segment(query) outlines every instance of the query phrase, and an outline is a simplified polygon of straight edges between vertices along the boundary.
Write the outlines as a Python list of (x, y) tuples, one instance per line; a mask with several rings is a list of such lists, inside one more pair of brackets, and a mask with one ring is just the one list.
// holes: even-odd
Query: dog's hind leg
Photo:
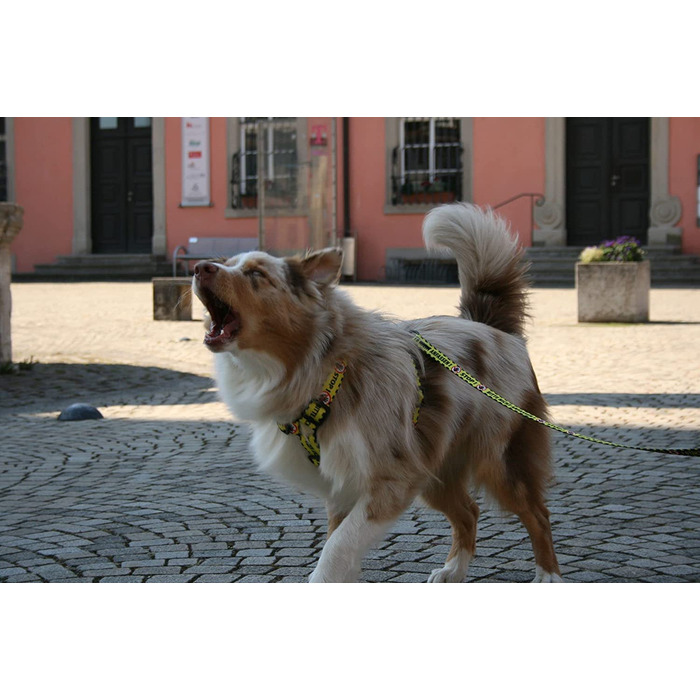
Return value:
[(475, 554), (477, 522), (479, 515), (479, 508), (468, 493), (465, 485), (459, 478), (455, 477), (446, 482), (432, 483), (421, 496), (429, 506), (445, 514), (452, 527), (452, 546), (443, 568), (434, 570), (428, 578), (428, 583), (451, 582), (461, 582), (465, 579), (469, 565)]
[[(551, 449), (546, 429), (524, 420), (512, 437), (502, 461), (481, 472), (484, 484), (503, 508), (517, 515), (527, 530), (530, 538), (535, 558), (536, 572), (534, 582), (556, 582), (562, 580), (553, 544), (549, 514), (545, 501), (545, 493), (551, 470)], [(538, 415), (542, 413), (541, 407), (535, 406), (533, 410), (526, 405), (526, 409)]]

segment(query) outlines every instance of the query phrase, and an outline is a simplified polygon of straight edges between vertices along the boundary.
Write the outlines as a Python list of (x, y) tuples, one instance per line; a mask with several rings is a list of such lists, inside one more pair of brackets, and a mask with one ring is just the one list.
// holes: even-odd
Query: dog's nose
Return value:
[(216, 274), (219, 269), (217, 265), (211, 262), (207, 261), (199, 261), (194, 267), (194, 273), (197, 278), (201, 280), (209, 279)]

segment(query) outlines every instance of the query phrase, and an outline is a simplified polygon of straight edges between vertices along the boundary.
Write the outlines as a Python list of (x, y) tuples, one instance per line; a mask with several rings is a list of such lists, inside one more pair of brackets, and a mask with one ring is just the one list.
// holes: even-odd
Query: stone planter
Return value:
[(192, 296), (191, 291), (192, 277), (175, 277), (159, 278), (152, 278), (153, 298), (153, 320), (184, 321), (192, 321)]
[(649, 322), (650, 263), (646, 260), (641, 262), (576, 263), (576, 283), (578, 302), (578, 322), (608, 322), (631, 323)]

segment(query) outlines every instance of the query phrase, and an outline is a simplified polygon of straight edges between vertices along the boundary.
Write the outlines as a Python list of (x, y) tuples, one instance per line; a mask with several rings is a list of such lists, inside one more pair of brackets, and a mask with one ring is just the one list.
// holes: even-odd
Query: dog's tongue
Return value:
[(216, 325), (212, 324), (211, 330), (205, 335), (205, 343), (210, 344), (214, 344), (223, 342), (231, 338), (236, 333), (239, 328), (240, 324), (238, 317), (230, 311), (223, 321), (221, 325)]
[(233, 314), (229, 312), (223, 322), (221, 331), (220, 335), (226, 338), (229, 338), (238, 330), (239, 324), (238, 318)]

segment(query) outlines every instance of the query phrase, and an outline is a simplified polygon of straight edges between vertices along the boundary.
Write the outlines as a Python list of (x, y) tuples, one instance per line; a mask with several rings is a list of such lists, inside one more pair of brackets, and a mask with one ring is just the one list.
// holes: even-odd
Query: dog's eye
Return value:
[(246, 275), (253, 280), (267, 280), (267, 274), (260, 269), (254, 268), (245, 271)]

